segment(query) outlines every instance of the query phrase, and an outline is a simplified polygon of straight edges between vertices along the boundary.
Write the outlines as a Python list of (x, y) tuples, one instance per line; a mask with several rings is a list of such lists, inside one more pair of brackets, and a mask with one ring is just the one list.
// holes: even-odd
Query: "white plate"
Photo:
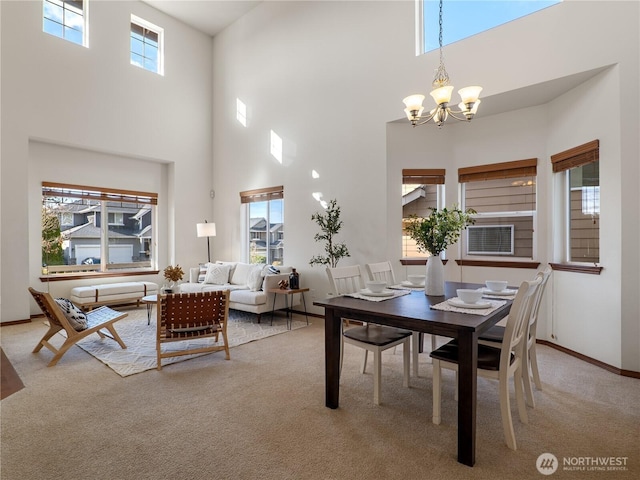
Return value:
[(446, 300), (451, 305), (460, 308), (479, 309), (483, 309), (491, 307), (491, 302), (486, 302), (481, 301), (472, 304), (466, 303), (461, 300), (457, 297)]
[(497, 292), (490, 290), (489, 288), (483, 287), (482, 292), (486, 294), (500, 296), (509, 296), (513, 295), (517, 293), (517, 290), (509, 289), (505, 289), (501, 291)]
[(372, 292), (368, 289), (364, 289), (359, 292), (363, 295), (367, 296), (376, 297), (386, 297), (393, 296), (394, 292), (391, 290), (386, 290), (386, 289), (381, 292)]
[(421, 288), (425, 286), (424, 282), (420, 283), (421, 284), (416, 285), (407, 280), (403, 281), (400, 283), (404, 286), (416, 288)]

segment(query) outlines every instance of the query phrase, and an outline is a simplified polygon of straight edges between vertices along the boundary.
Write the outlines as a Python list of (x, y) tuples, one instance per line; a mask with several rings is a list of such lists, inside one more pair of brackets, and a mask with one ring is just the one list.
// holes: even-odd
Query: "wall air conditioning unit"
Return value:
[(467, 226), (467, 253), (479, 255), (514, 255), (514, 225), (484, 225), (480, 226)]

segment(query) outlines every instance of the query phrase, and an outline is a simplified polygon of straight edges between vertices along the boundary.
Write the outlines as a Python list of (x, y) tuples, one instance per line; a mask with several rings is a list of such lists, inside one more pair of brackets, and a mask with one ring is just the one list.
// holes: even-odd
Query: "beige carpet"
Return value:
[[(454, 376), (444, 376), (442, 425), (431, 424), (431, 366), (426, 353), (420, 356), (420, 378), (411, 378), (411, 388), (402, 388), (402, 350), (383, 355), (382, 405), (373, 405), (372, 374), (359, 374), (360, 351), (347, 344), (341, 382), (340, 408), (332, 411), (324, 406), (324, 331), (322, 319), (311, 318), (311, 326), (232, 348), (230, 362), (217, 354), (202, 356), (170, 367), (122, 378), (78, 348), (72, 348), (55, 367), (47, 368), (47, 352), (30, 353), (43, 331), (41, 322), (0, 328), (1, 345), (23, 380), (26, 387), (1, 401), (1, 428), (0, 477), (4, 480), (227, 480), (396, 480), (608, 479), (637, 479), (640, 475), (640, 381), (618, 376), (544, 346), (539, 351), (544, 391), (534, 391), (538, 407), (529, 410), (529, 425), (520, 424), (514, 404), (512, 408), (518, 451), (509, 450), (504, 443), (495, 383), (482, 379), (478, 381), (477, 462), (472, 469), (456, 462), (456, 403), (453, 398)], [(548, 451), (560, 460), (579, 461), (594, 457), (627, 457), (626, 471), (559, 470), (546, 478), (536, 470), (536, 459)]]
[[(156, 317), (152, 314), (150, 326), (145, 312), (140, 309), (134, 310), (128, 309), (128, 316), (114, 324), (116, 330), (127, 346), (124, 350), (112, 339), (101, 339), (97, 334), (89, 336), (75, 344), (102, 362), (123, 377), (143, 372), (157, 367), (156, 346)], [(271, 326), (271, 315), (264, 315), (259, 324), (256, 315), (231, 309), (227, 331), (230, 348), (274, 335), (288, 332), (286, 317), (277, 315)], [(162, 345), (163, 352), (193, 349), (199, 347), (222, 344), (221, 337), (218, 343), (210, 338), (184, 341)], [(203, 354), (163, 358), (161, 365), (165, 366), (194, 358)], [(306, 321), (294, 320), (291, 325), (292, 330), (307, 326)], [(217, 355), (224, 355), (223, 351)], [(64, 331), (59, 333), (64, 336)]]

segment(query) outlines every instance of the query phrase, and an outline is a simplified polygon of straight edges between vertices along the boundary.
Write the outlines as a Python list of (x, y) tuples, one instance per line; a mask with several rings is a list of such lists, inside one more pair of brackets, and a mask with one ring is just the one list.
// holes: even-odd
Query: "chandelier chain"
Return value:
[(439, 52), (440, 60), (432, 85), (435, 88), (439, 88), (445, 86), (449, 84), (449, 77), (444, 65), (443, 42), (443, 0), (440, 0), (439, 5)]

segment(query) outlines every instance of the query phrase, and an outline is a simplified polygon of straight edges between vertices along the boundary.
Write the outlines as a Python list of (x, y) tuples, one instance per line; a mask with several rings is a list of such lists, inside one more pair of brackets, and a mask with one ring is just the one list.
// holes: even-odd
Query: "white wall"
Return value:
[[(42, 180), (158, 192), (160, 205), (158, 226), (162, 241), (159, 247), (159, 269), (175, 261), (185, 266), (193, 265), (205, 258), (207, 246), (195, 234), (195, 223), (212, 216), (212, 204), (208, 194), (212, 187), (211, 130), (212, 39), (140, 2), (90, 2), (89, 48), (84, 48), (42, 32), (42, 1), (2, 1), (1, 8), (2, 109), (1, 180), (1, 322), (22, 320), (39, 311), (28, 295), (27, 287), (48, 288), (37, 279), (40, 269), (39, 185)], [(165, 76), (159, 76), (129, 64), (129, 30), (131, 13), (165, 28)], [(52, 282), (49, 288), (56, 295), (68, 295), (71, 287), (85, 282)], [(162, 283), (162, 276), (137, 277)]]
[[(214, 184), (219, 198), (214, 204), (215, 219), (223, 231), (216, 239), (215, 258), (230, 259), (241, 257), (239, 191), (283, 184), (285, 189), (286, 262), (300, 269), (302, 284), (313, 289), (312, 296), (321, 297), (329, 290), (323, 268), (308, 266), (308, 260), (322, 249), (312, 239), (317, 230), (309, 216), (320, 208), (310, 194), (319, 190), (328, 198), (337, 198), (344, 214), (344, 239), (353, 254), (342, 265), (392, 259), (401, 279), (407, 271), (399, 267), (400, 173), (403, 167), (447, 167), (447, 204), (458, 200), (457, 167), (537, 157), (539, 202), (537, 260), (543, 265), (561, 258), (553, 226), (558, 216), (554, 202), (555, 191), (548, 156), (596, 138), (601, 141), (603, 275), (597, 276), (555, 272), (547, 296), (542, 332), (547, 339), (555, 332), (559, 344), (612, 365), (629, 370), (640, 370), (638, 221), (640, 214), (638, 159), (638, 2), (567, 2), (446, 47), (446, 64), (454, 85), (481, 84), (486, 106), (493, 96), (599, 68), (610, 68), (549, 104), (522, 110), (515, 103), (511, 112), (477, 119), (469, 125), (448, 125), (441, 130), (386, 123), (402, 117), (402, 98), (411, 92), (428, 92), (438, 52), (414, 57), (414, 2), (264, 2), (214, 39)], [(269, 156), (269, 129), (274, 129), (290, 146), (282, 166)], [(459, 268), (449, 261), (447, 278), (483, 281), (490, 272), (481, 268)], [(248, 104), (250, 120), (247, 129), (235, 121), (235, 98)], [(504, 274), (513, 283), (533, 276), (533, 271), (505, 269)], [(320, 180), (310, 179), (312, 168), (320, 172)], [(615, 31), (616, 35), (592, 35), (598, 31)]]

